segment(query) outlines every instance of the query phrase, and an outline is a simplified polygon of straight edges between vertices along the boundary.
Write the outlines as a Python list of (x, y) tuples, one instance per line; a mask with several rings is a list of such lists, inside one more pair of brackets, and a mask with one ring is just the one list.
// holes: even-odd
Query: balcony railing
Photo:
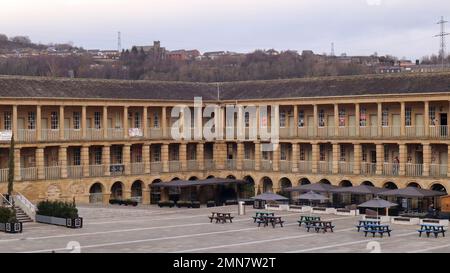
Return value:
[(235, 170), (236, 168), (236, 160), (234, 159), (227, 159), (226, 162), (226, 166), (227, 170)]
[(417, 164), (407, 163), (406, 166), (405, 170), (406, 172), (406, 176), (412, 176), (414, 177), (423, 176), (423, 164)]
[(9, 169), (0, 169), (0, 182), (6, 182), (8, 179), (8, 173)]
[(44, 167), (44, 172), (46, 180), (47, 179), (57, 179), (61, 177), (61, 167), (59, 166), (47, 166), (49, 167)]
[(20, 129), (18, 129), (17, 134), (18, 132), (18, 136), (17, 138), (19, 142), (35, 142), (36, 140), (36, 130)]
[(321, 161), (319, 162), (318, 163), (318, 173), (324, 174), (328, 174), (332, 173), (332, 162)]
[(300, 127), (297, 129), (297, 133), (298, 137), (303, 138), (307, 138), (312, 136), (312, 133), (308, 131), (310, 131), (313, 129), (310, 127)]
[(154, 128), (149, 128), (148, 130), (148, 134), (150, 139), (161, 139), (163, 135), (163, 132), (161, 128), (156, 128), (152, 127)]
[(333, 137), (335, 135), (334, 128), (335, 127), (329, 126), (327, 127), (318, 127), (317, 130), (317, 136), (323, 138), (329, 137)]
[(104, 135), (103, 130), (104, 129), (88, 128), (86, 130), (86, 139), (89, 140), (102, 140), (104, 139)]
[(22, 180), (36, 180), (37, 178), (37, 167), (30, 167), (26, 168), (22, 168), (21, 171), (21, 176)]
[(169, 161), (169, 171), (172, 172), (176, 172), (181, 170), (181, 162), (179, 161)]
[(150, 169), (151, 173), (157, 173), (162, 172), (162, 162), (158, 161), (154, 161), (150, 162)]
[(383, 163), (383, 170), (382, 174), (386, 176), (397, 176), (399, 175), (400, 165), (401, 164), (391, 163)]
[(292, 162), (290, 161), (285, 160), (281, 160), (279, 161), (280, 165), (280, 171), (285, 172), (292, 172)]
[(60, 137), (60, 130), (58, 129), (42, 129), (41, 132), (41, 140), (44, 141), (58, 141)]
[(435, 177), (447, 177), (447, 165), (434, 164), (430, 164), (430, 176)]
[(129, 164), (131, 172), (131, 174), (135, 175), (138, 174), (143, 174), (144, 172), (144, 163), (142, 162), (134, 162), (136, 163), (131, 163)]
[(280, 127), (279, 132), (280, 139), (281, 138), (291, 138), (295, 136), (295, 134), (294, 127)]
[(266, 171), (272, 171), (273, 169), (273, 164), (271, 160), (261, 160), (261, 170)]
[(119, 139), (123, 139), (124, 135), (123, 129), (121, 128), (108, 128), (108, 133), (107, 131), (108, 139), (116, 140)]
[(338, 165), (338, 170), (339, 174), (353, 174), (354, 163), (352, 162), (339, 162)]
[(204, 164), (205, 170), (214, 170), (215, 168), (215, 163), (213, 159), (205, 159)]
[(187, 170), (189, 171), (193, 171), (198, 170), (198, 164), (197, 160), (188, 160), (187, 163)]
[(109, 165), (110, 171), (111, 176), (120, 176), (124, 174), (125, 170), (125, 165), (123, 164), (111, 164)]
[(375, 175), (376, 173), (376, 163), (361, 162), (361, 174), (366, 175)]
[(400, 135), (401, 130), (400, 126), (384, 126), (386, 127), (382, 127), (382, 136), (385, 137), (399, 137)]
[(312, 173), (312, 162), (310, 161), (299, 161), (298, 165), (298, 169), (300, 173)]
[(71, 166), (67, 166), (67, 176), (70, 178), (82, 178), (83, 176), (83, 166), (81, 165), (75, 165)]
[(364, 138), (373, 137), (377, 137), (378, 135), (378, 127), (376, 126), (364, 126), (360, 127), (360, 137), (366, 137)]
[(82, 131), (79, 129), (66, 129), (65, 128), (64, 133), (65, 140), (78, 140), (82, 139)]
[(405, 131), (406, 137), (423, 137), (425, 136), (424, 127), (422, 126), (407, 126), (406, 128), (405, 126)]
[(430, 138), (439, 139), (447, 139), (449, 134), (448, 126), (446, 125), (442, 125), (440, 126), (430, 126), (429, 129)]
[(253, 160), (248, 159), (244, 159), (243, 162), (243, 169), (246, 170), (254, 170), (255, 168), (255, 161)]
[(99, 177), (104, 176), (105, 172), (105, 166), (103, 165), (90, 165), (89, 168), (89, 175), (92, 177)]
[(356, 130), (355, 126), (340, 126), (338, 129), (339, 138), (340, 137), (352, 137), (356, 136)]

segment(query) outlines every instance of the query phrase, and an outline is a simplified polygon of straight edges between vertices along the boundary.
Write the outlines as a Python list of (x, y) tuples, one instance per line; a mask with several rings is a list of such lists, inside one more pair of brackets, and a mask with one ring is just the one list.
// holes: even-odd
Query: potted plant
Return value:
[(83, 222), (83, 218), (79, 217), (77, 209), (74, 202), (70, 203), (68, 202), (56, 201), (50, 201), (46, 200), (38, 203), (37, 207), (36, 218), (36, 222), (58, 225), (65, 226), (71, 228), (82, 228)]
[(15, 210), (7, 207), (0, 207), (0, 231), (2, 231), (6, 233), (21, 233), (22, 231), (22, 223), (18, 222), (17, 218), (16, 220)]
[(159, 207), (170, 207), (170, 208), (174, 206), (175, 205), (174, 201), (170, 201), (172, 200), (168, 201), (159, 201), (158, 204)]

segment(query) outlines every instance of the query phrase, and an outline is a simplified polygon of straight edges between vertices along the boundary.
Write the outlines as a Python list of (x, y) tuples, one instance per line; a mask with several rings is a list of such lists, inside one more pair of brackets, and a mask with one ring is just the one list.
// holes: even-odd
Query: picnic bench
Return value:
[(360, 229), (363, 228), (368, 225), (380, 225), (381, 223), (381, 221), (377, 220), (359, 220), (359, 224), (357, 225), (356, 226), (358, 230), (356, 231), (360, 232)]
[(300, 227), (303, 223), (306, 225), (308, 225), (310, 222), (315, 221), (321, 221), (321, 218), (320, 217), (312, 216), (300, 216), (300, 219), (297, 221), (299, 224)]
[(235, 218), (231, 216), (231, 213), (213, 212), (211, 212), (211, 216), (207, 217), (209, 218), (211, 223), (212, 223), (214, 219), (216, 222), (217, 223), (226, 223), (227, 221), (231, 221), (229, 222), (232, 223), (232, 219)]
[(309, 233), (310, 229), (314, 229), (317, 233), (322, 230), (323, 230), (324, 233), (329, 231), (333, 232), (335, 230), (333, 230), (335, 226), (334, 225), (333, 226), (331, 221), (312, 221), (304, 225)]
[(277, 216), (272, 216), (264, 215), (266, 216), (262, 216), (262, 218), (258, 219), (258, 226), (259, 228), (261, 224), (264, 224), (264, 227), (268, 226), (269, 224), (270, 223), (274, 229), (277, 224), (279, 224), (282, 228), (284, 222), (281, 217)]
[(376, 234), (380, 234), (381, 237), (383, 237), (384, 233), (387, 233), (390, 238), (390, 232), (392, 231), (389, 226), (390, 225), (372, 224), (367, 224), (369, 225), (365, 225), (363, 231), (365, 234), (365, 236), (366, 238), (368, 233), (372, 233), (372, 234), (374, 238)]
[(257, 212), (256, 211), (255, 216), (251, 217), (254, 219), (254, 223), (255, 223), (260, 219), (266, 216), (274, 216), (274, 213), (270, 212)]
[(418, 230), (417, 230), (419, 233), (419, 237), (421, 237), (422, 233), (425, 232), (428, 238), (431, 235), (429, 234), (434, 234), (436, 239), (440, 233), (441, 233), (444, 238), (445, 236), (445, 234), (446, 230), (445, 230), (443, 225), (427, 224), (420, 224), (421, 228)]

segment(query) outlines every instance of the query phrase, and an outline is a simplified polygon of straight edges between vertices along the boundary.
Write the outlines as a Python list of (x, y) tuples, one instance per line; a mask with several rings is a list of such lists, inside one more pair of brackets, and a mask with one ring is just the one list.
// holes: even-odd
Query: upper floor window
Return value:
[(270, 155), (268, 151), (262, 151), (262, 159), (265, 160), (270, 160)]
[(252, 151), (251, 149), (247, 148), (245, 148), (244, 151), (244, 159), (249, 160), (251, 159)]
[(429, 107), (429, 111), (430, 125), (433, 126), (434, 126), (438, 124), (436, 117), (436, 108), (435, 106), (431, 106)]
[(389, 147), (385, 145), (384, 148), (384, 161), (385, 163), (389, 162)]
[(73, 128), (77, 130), (81, 128), (81, 113), (79, 112), (73, 112)]
[(115, 114), (115, 128), (117, 129), (122, 128), (122, 117), (121, 113), (117, 112)]
[(321, 144), (320, 146), (319, 161), (326, 161), (326, 148), (325, 146)]
[(411, 107), (406, 107), (405, 110), (405, 126), (411, 126), (412, 124), (412, 111)]
[(101, 148), (99, 148), (94, 150), (94, 164), (97, 165), (101, 165), (102, 163), (102, 152)]
[(339, 111), (339, 126), (341, 127), (345, 127), (345, 120), (346, 112), (344, 108), (341, 108)]
[(280, 149), (280, 160), (287, 160), (287, 151), (286, 147), (284, 147)]
[(245, 112), (244, 115), (244, 123), (246, 128), (248, 128), (250, 124), (250, 114), (249, 112)]
[(306, 159), (305, 153), (306, 154), (304, 146), (300, 145), (300, 149), (299, 151), (300, 157), (300, 161), (305, 161)]
[(387, 107), (383, 109), (382, 114), (382, 126), (385, 127), (389, 126), (389, 107), (388, 109)]
[(284, 112), (280, 112), (280, 118), (279, 123), (280, 121), (280, 127), (282, 128), (286, 127), (286, 112), (282, 111)]
[(58, 113), (56, 112), (51, 112), (51, 129), (54, 130), (58, 129), (59, 121), (58, 117)]
[(159, 114), (158, 113), (154, 113), (153, 122), (153, 127), (155, 128), (159, 128), (160, 126)]
[(161, 154), (160, 149), (152, 149), (152, 161), (155, 162), (160, 162), (161, 160)]
[(140, 112), (136, 112), (135, 115), (134, 124), (134, 128), (141, 128), (141, 114)]
[(360, 111), (360, 126), (362, 127), (366, 127), (367, 125), (367, 112), (366, 108), (361, 108)]
[(12, 130), (12, 121), (11, 112), (9, 111), (5, 111), (4, 114), (4, 130)]
[(346, 150), (344, 145), (340, 145), (340, 160), (341, 162), (345, 162), (346, 160)]
[(74, 149), (73, 152), (73, 158), (72, 156), (73, 161), (73, 165), (76, 166), (80, 166), (81, 164), (81, 153), (79, 147), (78, 149)]
[(319, 127), (325, 127), (325, 116), (324, 111), (322, 108), (319, 112), (318, 119), (318, 123)]
[(29, 113), (28, 111), (28, 129), (30, 130), (34, 130), (36, 127), (36, 116), (35, 112), (30, 111)]
[(301, 109), (298, 113), (298, 126), (299, 128), (303, 128), (305, 124), (304, 115), (304, 111), (302, 110)]
[(99, 112), (94, 112), (94, 128), (96, 129), (100, 129), (101, 127), (101, 113)]
[(367, 162), (367, 150), (364, 146), (362, 149), (362, 162)]

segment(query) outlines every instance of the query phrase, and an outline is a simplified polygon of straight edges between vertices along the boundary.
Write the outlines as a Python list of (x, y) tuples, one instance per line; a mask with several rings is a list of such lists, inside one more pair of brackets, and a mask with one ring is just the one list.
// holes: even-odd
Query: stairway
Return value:
[(19, 222), (24, 223), (29, 222), (33, 222), (33, 221), (20, 207), (16, 206), (14, 206), (14, 207), (16, 211), (16, 217)]

